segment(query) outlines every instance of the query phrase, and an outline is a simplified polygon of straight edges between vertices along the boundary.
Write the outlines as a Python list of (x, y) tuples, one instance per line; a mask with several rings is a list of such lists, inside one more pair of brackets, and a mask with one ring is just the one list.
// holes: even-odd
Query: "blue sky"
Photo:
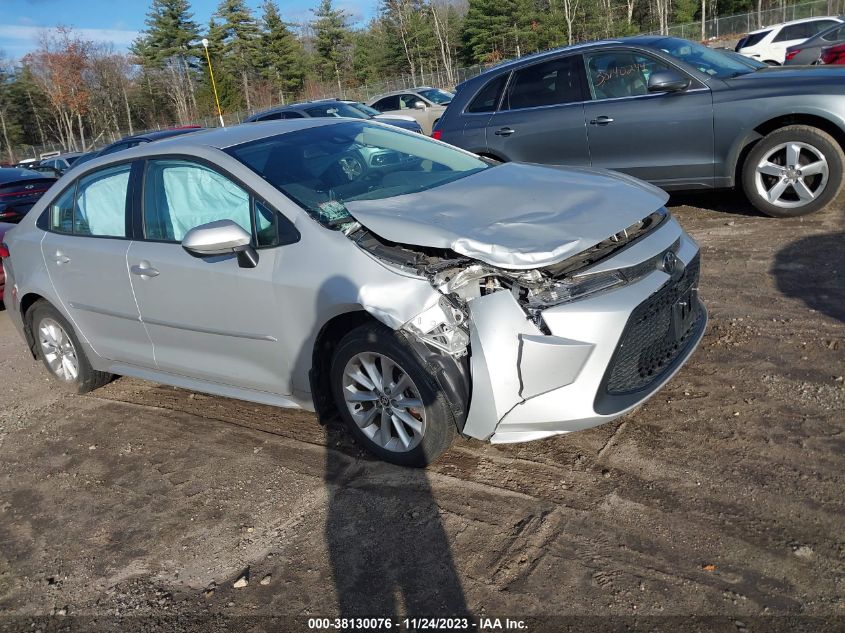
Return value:
[[(150, 4), (150, 0), (0, 0), (0, 49), (7, 57), (18, 58), (34, 48), (40, 31), (62, 25), (71, 26), (88, 40), (112, 42), (117, 50), (125, 50), (144, 26), (144, 20)], [(317, 6), (318, 0), (281, 0), (277, 2), (286, 21), (297, 23), (309, 20), (311, 16), (309, 9)], [(362, 23), (372, 16), (376, 8), (376, 0), (335, 0), (335, 5), (348, 13), (354, 23)], [(220, 0), (191, 0), (195, 20), (202, 26), (206, 25)], [(262, 0), (246, 0), (250, 6), (257, 10)]]

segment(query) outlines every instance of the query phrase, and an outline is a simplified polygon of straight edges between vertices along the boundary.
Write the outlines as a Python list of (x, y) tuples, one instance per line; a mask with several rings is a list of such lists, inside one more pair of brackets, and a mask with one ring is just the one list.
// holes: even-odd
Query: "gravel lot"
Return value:
[[(53, 614), (70, 616), (41, 621), (48, 628), (61, 621), (127, 628), (210, 630), (236, 621), (233, 616), (298, 616), (372, 615), (577, 616), (677, 616), (623, 622), (677, 630), (769, 631), (788, 621), (774, 616), (801, 616), (789, 630), (837, 630), (845, 625), (845, 237), (842, 208), (800, 220), (772, 220), (752, 214), (735, 194), (676, 198), (673, 210), (703, 248), (701, 291), (712, 319), (699, 352), (662, 392), (632, 415), (595, 429), (530, 444), (497, 446), (462, 440), (429, 471), (405, 470), (371, 460), (338, 428), (320, 426), (312, 416), (122, 378), (85, 397), (62, 393), (28, 355), (4, 311), (0, 316), (0, 630), (33, 630), (31, 618)], [(530, 630), (588, 630), (624, 620), (537, 620)]]

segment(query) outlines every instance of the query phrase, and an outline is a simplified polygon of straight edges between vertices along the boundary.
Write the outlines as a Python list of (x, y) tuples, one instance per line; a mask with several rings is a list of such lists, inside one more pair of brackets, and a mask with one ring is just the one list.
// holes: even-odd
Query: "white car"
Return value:
[(749, 33), (739, 41), (736, 47), (736, 51), (743, 55), (771, 65), (783, 65), (786, 57), (786, 49), (791, 46), (799, 44), (822, 31), (839, 23), (845, 22), (842, 17), (832, 16), (826, 16), (795, 20), (763, 28)]

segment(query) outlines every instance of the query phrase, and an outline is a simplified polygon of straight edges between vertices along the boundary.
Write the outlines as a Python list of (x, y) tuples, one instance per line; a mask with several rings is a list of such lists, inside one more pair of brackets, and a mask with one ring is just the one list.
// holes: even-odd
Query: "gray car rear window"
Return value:
[(502, 91), (509, 73), (505, 73), (488, 82), (475, 97), (467, 107), (465, 111), (471, 113), (487, 113), (495, 111), (500, 99)]

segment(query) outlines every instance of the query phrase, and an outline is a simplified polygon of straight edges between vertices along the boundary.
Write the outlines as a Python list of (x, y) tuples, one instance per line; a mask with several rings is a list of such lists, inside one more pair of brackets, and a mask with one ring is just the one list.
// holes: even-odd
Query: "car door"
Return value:
[[(163, 158), (146, 161), (143, 192), (139, 201), (143, 239), (133, 241), (128, 254), (132, 284), (141, 314), (153, 343), (157, 367), (163, 371), (223, 384), (278, 393), (288, 391), (289, 360), (281, 347), (285, 329), (284, 307), (276, 293), (277, 227), (282, 217), (227, 176), (209, 166), (181, 158)], [(253, 268), (240, 267), (237, 256), (193, 257), (180, 244), (188, 229), (222, 219), (232, 220), (252, 234), (259, 251), (258, 264)]]
[(593, 166), (621, 171), (666, 188), (691, 187), (712, 187), (714, 183), (714, 146), (712, 94), (704, 84), (690, 76), (691, 85), (685, 90), (674, 92), (648, 92), (648, 78), (655, 72), (670, 71), (686, 76), (683, 72), (656, 57), (634, 50), (612, 49), (584, 54), (591, 100), (585, 107), (589, 148)]
[(590, 165), (590, 158), (585, 125), (583, 79), (583, 66), (579, 55), (569, 55), (555, 58), (515, 70), (511, 76), (499, 109), (488, 121), (486, 139), (489, 152), (507, 160), (549, 164)]
[(97, 170), (80, 178), (59, 195), (47, 210), (42, 252), (51, 281), (78, 333), (90, 343), (98, 355), (110, 360), (144, 366), (153, 366), (152, 345), (141, 321), (130, 283), (126, 260), (129, 244), (127, 224), (127, 202), (131, 197), (131, 164), (125, 163)]

